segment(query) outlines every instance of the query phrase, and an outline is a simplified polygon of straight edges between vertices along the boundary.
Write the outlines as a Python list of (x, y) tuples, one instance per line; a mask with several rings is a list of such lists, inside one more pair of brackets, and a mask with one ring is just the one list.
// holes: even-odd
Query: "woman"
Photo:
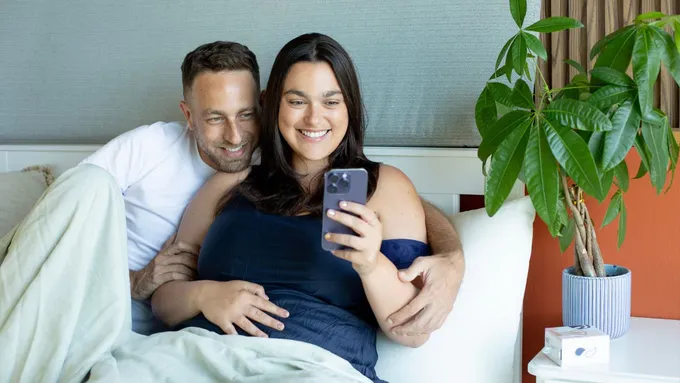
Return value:
[[(417, 293), (417, 286), (399, 281), (397, 269), (407, 267), (416, 257), (429, 254), (422, 205), (411, 181), (396, 168), (368, 161), (363, 152), (364, 114), (357, 75), (349, 55), (334, 39), (320, 34), (306, 34), (292, 40), (282, 48), (274, 63), (265, 95), (261, 132), (261, 165), (242, 175), (220, 173), (207, 182), (188, 207), (179, 229), (178, 240), (202, 245), (198, 264), (199, 280), (190, 304), (180, 307), (172, 283), (162, 286), (153, 297), (154, 312), (170, 326), (183, 327), (195, 326), (227, 334), (243, 333), (302, 341), (318, 345), (344, 358), (368, 378), (376, 380), (376, 331), (379, 326), (391, 340), (414, 348), (424, 343), (429, 336), (411, 337), (390, 333), (387, 317), (407, 304)], [(322, 212), (324, 173), (333, 168), (364, 168), (369, 174), (368, 201), (366, 205), (342, 203), (335, 209)], [(245, 313), (232, 318), (215, 308), (230, 303), (216, 297), (226, 288), (248, 290), (259, 298)], [(329, 253), (321, 248), (321, 213), (352, 228), (358, 235), (326, 234), (326, 240), (352, 248)], [(214, 281), (233, 283), (219, 286)]]

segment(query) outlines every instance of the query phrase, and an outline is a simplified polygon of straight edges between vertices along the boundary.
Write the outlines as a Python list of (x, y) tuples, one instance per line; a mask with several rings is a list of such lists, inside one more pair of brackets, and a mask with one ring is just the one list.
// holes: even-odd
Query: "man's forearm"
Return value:
[(428, 241), (434, 254), (448, 254), (462, 256), (462, 246), (457, 233), (451, 222), (442, 211), (430, 203), (421, 198), (425, 214), (426, 228)]

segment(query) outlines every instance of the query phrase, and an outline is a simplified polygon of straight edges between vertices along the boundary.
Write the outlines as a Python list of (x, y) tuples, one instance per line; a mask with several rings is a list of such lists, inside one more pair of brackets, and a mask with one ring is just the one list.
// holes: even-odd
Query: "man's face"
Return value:
[(188, 122), (188, 126), (194, 133), (197, 140), (199, 153), (205, 163), (217, 170), (230, 173), (243, 171), (250, 166), (253, 152), (257, 146), (259, 135), (259, 116), (258, 91), (251, 72), (244, 70), (237, 71), (203, 72), (195, 78), (185, 100), (179, 104)]

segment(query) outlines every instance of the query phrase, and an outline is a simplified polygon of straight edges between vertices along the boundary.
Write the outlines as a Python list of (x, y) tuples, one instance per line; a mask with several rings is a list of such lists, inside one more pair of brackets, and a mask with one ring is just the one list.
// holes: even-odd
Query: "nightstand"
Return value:
[(610, 360), (608, 364), (573, 367), (560, 367), (541, 352), (528, 364), (528, 372), (537, 377), (537, 383), (641, 383), (680, 382), (680, 320), (670, 320), (633, 317), (631, 321), (630, 330), (623, 336), (611, 341)]

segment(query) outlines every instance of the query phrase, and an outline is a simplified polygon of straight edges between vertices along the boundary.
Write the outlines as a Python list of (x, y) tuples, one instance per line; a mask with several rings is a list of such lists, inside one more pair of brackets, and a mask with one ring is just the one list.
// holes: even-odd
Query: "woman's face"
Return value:
[(348, 111), (341, 91), (333, 71), (329, 64), (325, 62), (301, 62), (293, 65), (285, 79), (283, 86), (283, 91), (279, 109), (278, 122), (279, 129), (284, 139), (292, 149), (294, 154), (294, 165), (301, 162), (307, 165), (321, 162), (325, 165), (329, 156), (340, 144), (348, 129)]

